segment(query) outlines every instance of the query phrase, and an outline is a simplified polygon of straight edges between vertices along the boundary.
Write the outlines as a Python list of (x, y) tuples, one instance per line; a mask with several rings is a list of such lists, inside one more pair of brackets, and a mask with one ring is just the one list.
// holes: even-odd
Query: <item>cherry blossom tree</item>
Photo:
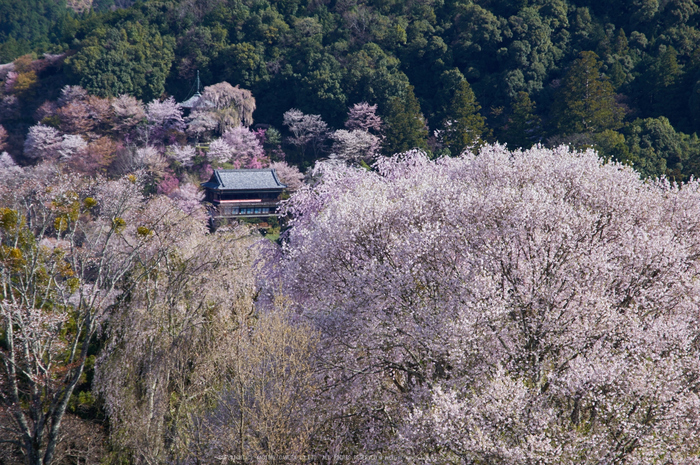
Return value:
[(49, 101), (45, 101), (36, 111), (34, 115), (36, 121), (41, 122), (46, 118), (49, 118), (55, 116), (59, 107), (55, 102)]
[(266, 159), (262, 144), (256, 134), (244, 126), (239, 126), (228, 130), (221, 137), (229, 146), (233, 155), (231, 162), (235, 165), (242, 167), (252, 167), (252, 164), (262, 164), (267, 165), (270, 161), (265, 161)]
[(280, 181), (287, 186), (286, 191), (293, 192), (299, 189), (303, 184), (304, 175), (299, 170), (296, 166), (290, 165), (283, 161), (271, 163), (269, 167), (275, 170)]
[(233, 156), (233, 151), (231, 147), (225, 140), (220, 138), (213, 141), (209, 144), (209, 148), (207, 152), (207, 158), (210, 162), (215, 163), (225, 163), (230, 161)]
[(0, 151), (4, 149), (6, 145), (7, 137), (8, 139), (8, 134), (4, 127), (0, 124)]
[(140, 124), (146, 121), (146, 109), (141, 101), (132, 96), (123, 94), (113, 100), (111, 104), (114, 117), (114, 124), (113, 128), (117, 133), (126, 134), (134, 129)]
[(14, 167), (18, 166), (7, 152), (2, 152), (0, 155), (0, 169), (5, 170), (11, 169)]
[(381, 146), (381, 138), (364, 130), (358, 129), (349, 131), (347, 130), (338, 130), (332, 133), (331, 137), (334, 141), (331, 151), (331, 157), (351, 162), (366, 161), (373, 159), (379, 154)]
[(168, 158), (175, 161), (181, 165), (185, 167), (191, 167), (193, 164), (193, 160), (196, 154), (195, 147), (188, 145), (180, 146), (182, 145), (174, 145), (167, 147), (165, 153)]
[(269, 160), (266, 156), (261, 142), (256, 136), (255, 133), (244, 127), (239, 126), (227, 130), (222, 137), (210, 143), (207, 155), (208, 159), (215, 163), (230, 163), (236, 168), (241, 168), (258, 169), (269, 165)]
[(19, 73), (14, 71), (10, 71), (5, 78), (4, 85), (5, 89), (4, 89), (6, 93), (12, 93), (14, 89), (16, 83), (19, 76)]
[(6, 152), (0, 152), (0, 183), (7, 183), (9, 179), (14, 177), (18, 175), (22, 172), (22, 168), (16, 164), (10, 155)]
[(0, 122), (4, 119), (9, 119), (18, 117), (19, 103), (19, 99), (14, 95), (4, 95), (0, 100)]
[(114, 114), (110, 99), (90, 95), (87, 99), (87, 107), (90, 118), (94, 121), (96, 130), (100, 135), (112, 131), (112, 125)]
[(207, 214), (202, 202), (204, 198), (204, 193), (195, 185), (191, 183), (186, 183), (184, 184), (180, 184), (178, 188), (170, 193), (169, 197), (174, 201), (178, 208), (191, 217), (203, 223), (207, 218)]
[(73, 156), (82, 152), (89, 146), (82, 137), (78, 135), (72, 135), (68, 134), (63, 136), (57, 151), (61, 161), (70, 160)]
[(29, 128), (27, 136), (24, 145), (24, 155), (28, 158), (35, 160), (42, 159), (51, 159), (56, 157), (62, 140), (61, 135), (58, 130), (52, 127), (41, 124), (37, 124)]
[(427, 457), (440, 463), (554, 464), (559, 463), (698, 463), (700, 349), (697, 344), (700, 256), (700, 184), (696, 181), (680, 186), (664, 180), (642, 181), (630, 167), (602, 162), (594, 152), (577, 153), (564, 148), (510, 152), (502, 146), (485, 146), (479, 154), (431, 161), (419, 151), (376, 162), (374, 172), (337, 165), (320, 166), (321, 183), (300, 189), (285, 207), (294, 217), (278, 272), (301, 313), (322, 332), (319, 364), (324, 368), (324, 392), (333, 400), (325, 434), (348, 454), (394, 451), (397, 456)]
[(64, 132), (74, 134), (84, 134), (91, 131), (95, 128), (96, 122), (90, 116), (87, 105), (85, 101), (70, 101), (63, 106), (57, 109), (57, 113), (60, 120), (60, 129)]
[(157, 194), (169, 195), (175, 191), (179, 188), (179, 182), (178, 178), (174, 176), (170, 173), (165, 173), (164, 177), (160, 182), (157, 187)]
[(197, 110), (191, 112), (191, 113), (186, 119), (187, 126), (186, 131), (189, 136), (195, 139), (209, 140), (219, 124), (214, 114), (208, 111), (195, 111)]
[[(77, 138), (80, 136), (64, 136), (61, 146), (67, 145), (65, 149), (66, 154), (70, 153), (70, 158), (67, 159), (67, 164), (74, 172), (89, 175), (93, 175), (104, 172), (113, 161), (121, 145), (109, 137), (105, 136), (99, 137), (89, 142), (86, 148), (82, 146)], [(66, 138), (72, 141), (70, 146)]]
[(383, 121), (376, 114), (377, 105), (370, 105), (365, 102), (353, 105), (348, 112), (348, 118), (345, 124), (347, 130), (337, 130), (330, 135), (334, 142), (331, 151), (331, 157), (350, 162), (368, 161), (374, 158), (379, 154), (382, 142)]
[(322, 120), (320, 115), (307, 115), (296, 109), (291, 109), (283, 114), (283, 123), (293, 135), (286, 140), (291, 144), (297, 146), (303, 154), (310, 146), (316, 159), (322, 150), (328, 135), (328, 125)]
[(153, 140), (160, 140), (170, 131), (183, 132), (186, 126), (182, 114), (182, 108), (179, 103), (175, 102), (174, 97), (169, 97), (163, 101), (155, 100), (146, 105), (146, 116), (150, 129), (150, 135)]
[(249, 126), (253, 123), (252, 115), (256, 107), (255, 99), (250, 91), (245, 89), (241, 89), (237, 86), (232, 86), (226, 82), (222, 82), (211, 86), (205, 87), (200, 98), (193, 108), (194, 112), (206, 112), (213, 116), (217, 122), (218, 126), (218, 131), (221, 135), (228, 129), (240, 126)]
[(350, 108), (348, 112), (348, 117), (345, 123), (345, 127), (349, 130), (360, 130), (370, 132), (376, 135), (381, 135), (383, 128), (383, 123), (380, 117), (376, 115), (377, 105), (370, 105), (365, 102), (361, 102)]
[(82, 87), (78, 85), (66, 85), (61, 89), (61, 93), (57, 103), (60, 108), (72, 102), (79, 101), (84, 101), (88, 99), (89, 94), (87, 90)]
[[(55, 105), (55, 114), (59, 117), (61, 130), (66, 133), (82, 135), (92, 131), (101, 132), (111, 128), (113, 113), (111, 100), (89, 95), (85, 89), (79, 86), (65, 86), (62, 90), (59, 98)], [(37, 116), (51, 116), (54, 104), (48, 103), (37, 111)]]

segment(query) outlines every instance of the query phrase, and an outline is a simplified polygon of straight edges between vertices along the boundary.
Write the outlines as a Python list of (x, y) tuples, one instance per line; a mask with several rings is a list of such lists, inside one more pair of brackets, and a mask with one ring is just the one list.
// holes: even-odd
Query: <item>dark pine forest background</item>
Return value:
[[(411, 145), (426, 148), (434, 155), (456, 154), (448, 137), (440, 137), (447, 121), (463, 120), (462, 126), (482, 140), (507, 143), (510, 148), (567, 143), (579, 148), (594, 147), (604, 157), (632, 164), (644, 176), (665, 175), (680, 182), (700, 173), (700, 144), (695, 133), (700, 129), (700, 8), (694, 0), (476, 0), (278, 0), (93, 0), (0, 0), (0, 64), (15, 61), (14, 107), (0, 108), (0, 122), (10, 134), (7, 150), (20, 162), (27, 128), (37, 123), (36, 110), (43, 102), (57, 99), (63, 85), (80, 85), (99, 97), (129, 94), (146, 101), (171, 95), (182, 102), (190, 91), (198, 69), (204, 86), (223, 81), (251, 90), (256, 100), (255, 122), (282, 129), (282, 114), (291, 108), (319, 115), (333, 127), (341, 127), (348, 108), (361, 101), (376, 105), (390, 132), (402, 131), (404, 141), (395, 141), (387, 134), (386, 153)], [(401, 120), (403, 114), (423, 114), (428, 130)], [(0, 101), (7, 103), (10, 91), (0, 88)], [(289, 160), (308, 167), (312, 158)]]

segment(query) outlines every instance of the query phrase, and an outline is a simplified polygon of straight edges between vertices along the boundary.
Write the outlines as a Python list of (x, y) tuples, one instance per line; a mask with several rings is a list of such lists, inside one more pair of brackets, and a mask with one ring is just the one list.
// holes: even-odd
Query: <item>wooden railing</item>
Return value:
[(276, 210), (279, 202), (273, 201), (262, 201), (258, 199), (247, 200), (243, 200), (216, 202), (214, 203), (208, 203), (209, 210), (213, 217), (224, 218), (247, 217), (268, 217), (277, 216)]

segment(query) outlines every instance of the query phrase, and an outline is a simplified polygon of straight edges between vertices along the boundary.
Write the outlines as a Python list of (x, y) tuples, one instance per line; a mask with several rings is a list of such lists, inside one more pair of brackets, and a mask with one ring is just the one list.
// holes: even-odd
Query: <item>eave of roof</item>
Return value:
[(192, 108), (198, 103), (201, 98), (201, 94), (198, 92), (191, 97), (183, 102), (179, 103), (181, 107), (190, 109)]
[(279, 181), (275, 169), (252, 169), (230, 170), (215, 170), (211, 178), (208, 182), (202, 184), (203, 187), (213, 190), (225, 190), (229, 191), (244, 190), (248, 191), (253, 190), (263, 191), (278, 190), (280, 191), (287, 187)]

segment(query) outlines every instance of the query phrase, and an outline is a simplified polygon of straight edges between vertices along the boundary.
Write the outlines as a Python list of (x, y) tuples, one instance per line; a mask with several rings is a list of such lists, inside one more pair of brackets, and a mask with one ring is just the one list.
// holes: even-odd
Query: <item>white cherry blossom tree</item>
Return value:
[(679, 187), (664, 180), (643, 182), (631, 168), (601, 161), (595, 153), (537, 147), (512, 153), (501, 146), (486, 146), (479, 154), (431, 161), (419, 151), (377, 161), (373, 172), (336, 165), (321, 167), (321, 184), (300, 189), (285, 207), (295, 217), (286, 242), (280, 276), (302, 312), (322, 333), (319, 363), (325, 368), (324, 391), (333, 401), (325, 438), (350, 454), (393, 451), (397, 457), (425, 457), (436, 463), (555, 464), (599, 464), (698, 463), (697, 442), (700, 435), (700, 347), (697, 343), (700, 254), (700, 183), (694, 181)]

